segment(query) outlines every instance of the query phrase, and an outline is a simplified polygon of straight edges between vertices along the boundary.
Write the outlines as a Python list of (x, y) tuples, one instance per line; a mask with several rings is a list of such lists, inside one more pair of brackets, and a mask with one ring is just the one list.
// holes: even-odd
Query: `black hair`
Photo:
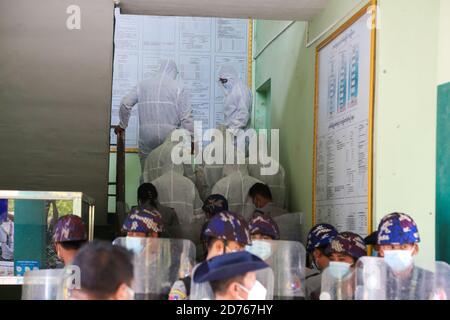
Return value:
[(215, 295), (216, 294), (224, 294), (230, 285), (231, 283), (236, 282), (240, 283), (242, 286), (245, 276), (245, 274), (240, 274), (242, 275), (237, 275), (227, 279), (212, 281), (210, 283), (211, 288)]
[(273, 200), (272, 199), (272, 194), (269, 187), (265, 184), (261, 183), (255, 183), (250, 189), (248, 193), (248, 194), (251, 198), (255, 198), (256, 195), (259, 195), (267, 199)]
[(59, 242), (60, 245), (66, 250), (78, 250), (88, 241), (82, 240), (78, 241), (69, 241)]
[(204, 256), (205, 261), (208, 254), (208, 251), (210, 251), (213, 245), (218, 239), (213, 237), (208, 236), (206, 237), (202, 236), (201, 240), (202, 246), (203, 244)]
[(138, 201), (141, 206), (144, 206), (149, 205), (156, 209), (157, 209), (157, 205), (158, 193), (156, 188), (153, 184), (149, 183), (145, 183), (141, 185), (140, 185), (137, 191), (137, 195)]
[(225, 255), (225, 251), (228, 244), (228, 241), (224, 239), (220, 239), (213, 237), (209, 236), (207, 237), (203, 237), (201, 241), (202, 241), (204, 252), (204, 260), (206, 260), (208, 255), (208, 253), (212, 248), (214, 244), (218, 241), (220, 241), (223, 243), (224, 247), (224, 252), (223, 252)]
[(97, 299), (105, 299), (116, 292), (121, 284), (131, 285), (134, 276), (133, 272), (132, 253), (123, 247), (113, 245), (109, 242), (103, 241), (94, 241), (82, 247), (76, 256), (72, 264), (80, 267), (81, 277), (81, 289)]
[(365, 244), (368, 245), (378, 245), (378, 231), (375, 231), (364, 239)]
[(329, 256), (325, 254), (326, 250), (326, 249), (328, 246), (329, 245), (325, 245), (317, 247), (309, 254), (307, 254), (307, 259), (306, 263), (308, 267), (309, 266), (312, 267), (313, 265), (314, 258), (313, 253), (316, 249), (317, 250), (323, 255), (328, 257)]

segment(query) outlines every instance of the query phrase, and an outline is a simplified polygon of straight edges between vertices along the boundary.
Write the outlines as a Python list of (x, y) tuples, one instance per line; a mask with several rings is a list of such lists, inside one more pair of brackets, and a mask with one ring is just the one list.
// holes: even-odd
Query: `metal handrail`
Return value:
[(116, 172), (116, 207), (115, 228), (116, 236), (120, 235), (122, 223), (125, 217), (126, 212), (125, 195), (125, 132), (123, 131), (117, 135)]

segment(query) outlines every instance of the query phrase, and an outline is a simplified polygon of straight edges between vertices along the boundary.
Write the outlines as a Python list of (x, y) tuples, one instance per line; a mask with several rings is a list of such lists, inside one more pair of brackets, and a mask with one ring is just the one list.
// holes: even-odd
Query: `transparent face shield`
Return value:
[(179, 225), (166, 227), (167, 233), (170, 234), (172, 239), (185, 239), (191, 241), (195, 246), (197, 256), (195, 260), (200, 260), (204, 259), (204, 251), (203, 244), (200, 238), (203, 226), (206, 221), (204, 217), (199, 219), (194, 219), (189, 223), (183, 223)]
[(135, 293), (135, 299), (140, 300), (167, 300), (170, 289), (174, 282), (178, 280), (181, 275), (185, 276), (190, 274), (193, 264), (194, 266), (196, 252), (194, 244), (190, 240), (150, 238), (136, 238), (126, 237), (114, 240), (113, 244), (128, 248), (134, 252), (134, 282), (133, 289)]
[(294, 241), (299, 242), (302, 240), (300, 234), (298, 230), (301, 230), (302, 218), (302, 213), (288, 213), (273, 218), (278, 225), (282, 241), (283, 240)]
[(432, 291), (429, 295), (429, 300), (450, 300), (450, 266), (445, 262), (435, 262), (434, 266), (434, 270), (432, 270), (434, 274), (433, 281), (433, 286)]
[(304, 247), (300, 242), (284, 241), (253, 240), (251, 245), (247, 246), (246, 250), (259, 257), (267, 263), (273, 271), (274, 275), (274, 293), (273, 295), (275, 300), (283, 300), (304, 299), (305, 295), (305, 263), (306, 251)]
[(71, 290), (76, 289), (80, 289), (80, 278), (81, 274), (79, 268), (71, 265), (63, 269), (52, 269), (27, 271), (24, 276), (22, 291), (22, 300), (66, 300), (70, 298)]
[(387, 273), (388, 267), (383, 258), (371, 257), (361, 257), (357, 263), (356, 268), (356, 285), (355, 300), (386, 300), (386, 295)]
[(444, 262), (434, 262), (422, 264), (416, 264), (402, 272), (398, 272), (388, 264), (384, 258), (368, 257), (364, 257), (359, 260), (357, 264), (356, 285), (356, 290), (355, 299), (362, 300), (448, 300), (450, 296), (450, 266)]
[(330, 262), (329, 267), (325, 269), (322, 273), (321, 288), (320, 300), (354, 300), (355, 284), (355, 271), (350, 264), (343, 262)]

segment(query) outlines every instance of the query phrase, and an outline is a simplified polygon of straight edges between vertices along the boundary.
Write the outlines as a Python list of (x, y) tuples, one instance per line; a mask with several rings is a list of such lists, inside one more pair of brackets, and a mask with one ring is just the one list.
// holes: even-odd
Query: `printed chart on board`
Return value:
[[(234, 66), (243, 81), (247, 84), (248, 56), (248, 20), (238, 19), (146, 16), (138, 15), (121, 15), (119, 9), (116, 9), (115, 43), (111, 123), (115, 125), (119, 123), (119, 112), (121, 99), (139, 82), (152, 76), (158, 69), (160, 59), (171, 58), (177, 63), (179, 73), (178, 82), (189, 92), (195, 121), (202, 121), (204, 130), (217, 127), (223, 122), (223, 91), (218, 85), (218, 72), (221, 65), (230, 64)], [(138, 106), (134, 106), (126, 133), (126, 149), (134, 149), (138, 147), (139, 131)], [(113, 145), (116, 141), (116, 136), (113, 132), (110, 137)]]
[(366, 23), (368, 17), (364, 16), (319, 51), (319, 66), (316, 149), (316, 194), (315, 203), (317, 223), (329, 223), (337, 227), (340, 232), (347, 231), (352, 231), (364, 236), (368, 234), (368, 207), (369, 131), (371, 76), (371, 32)]

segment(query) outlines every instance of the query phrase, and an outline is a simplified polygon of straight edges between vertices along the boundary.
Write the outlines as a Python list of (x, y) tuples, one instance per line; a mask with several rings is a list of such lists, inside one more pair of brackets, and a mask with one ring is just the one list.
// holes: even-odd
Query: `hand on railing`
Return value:
[(123, 134), (125, 131), (126, 130), (122, 128), (118, 125), (114, 127), (114, 131), (117, 136), (118, 134), (118, 136)]

